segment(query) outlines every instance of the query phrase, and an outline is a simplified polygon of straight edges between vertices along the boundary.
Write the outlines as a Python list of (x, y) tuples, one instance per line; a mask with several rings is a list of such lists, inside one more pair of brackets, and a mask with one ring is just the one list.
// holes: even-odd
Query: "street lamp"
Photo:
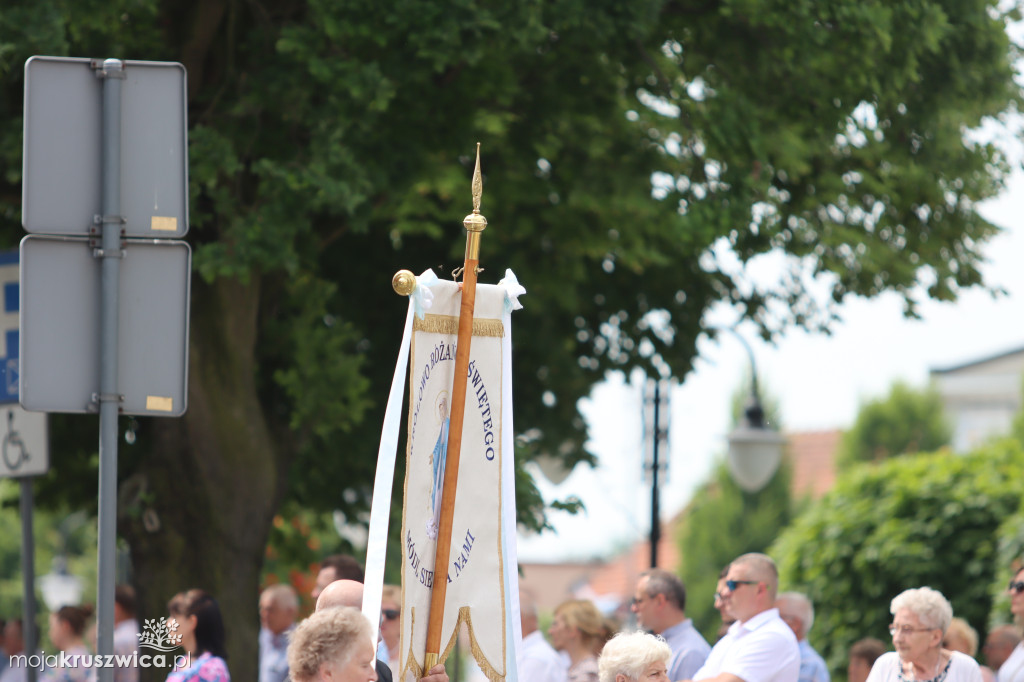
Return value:
[(742, 422), (728, 435), (728, 464), (734, 480), (741, 489), (748, 492), (756, 492), (764, 488), (777, 470), (780, 463), (785, 440), (782, 435), (766, 426), (758, 389), (756, 366), (752, 349), (743, 337), (733, 328), (725, 328), (737, 337), (748, 353), (751, 365), (751, 392), (746, 405)]
[(53, 565), (50, 573), (40, 576), (39, 580), (41, 593), (49, 611), (54, 613), (63, 606), (80, 604), (83, 590), (82, 579), (68, 573), (66, 556), (61, 554), (53, 558)]
[(68, 541), (71, 533), (85, 522), (85, 512), (74, 512), (59, 523), (57, 529), (60, 541), (58, 550), (52, 561), (51, 573), (39, 576), (40, 589), (44, 601), (51, 613), (66, 605), (80, 605), (83, 589), (83, 584), (81, 578), (70, 574), (68, 570)]

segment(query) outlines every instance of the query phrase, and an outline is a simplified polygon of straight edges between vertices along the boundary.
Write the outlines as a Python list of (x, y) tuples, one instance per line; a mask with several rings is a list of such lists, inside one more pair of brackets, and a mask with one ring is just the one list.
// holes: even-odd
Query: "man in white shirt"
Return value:
[(643, 573), (637, 583), (632, 608), (637, 617), (640, 626), (662, 637), (670, 647), (672, 654), (667, 666), (667, 673), (670, 680), (690, 679), (703, 665), (710, 651), (711, 647), (693, 625), (692, 620), (685, 615), (686, 593), (684, 584), (675, 574), (661, 569), (652, 569)]
[(729, 612), (737, 619), (730, 627), (726, 635), (714, 646), (702, 668), (694, 675), (693, 680), (710, 680), (714, 682), (797, 682), (799, 677), (800, 655), (796, 638), (791, 629), (781, 618), (775, 605), (778, 583), (778, 571), (771, 558), (762, 554), (744, 554), (731, 563), (727, 575), (723, 599)]
[(538, 621), (536, 605), (532, 594), (520, 588), (520, 609), (522, 633), (522, 645), (518, 653), (518, 673), (519, 679), (531, 682), (566, 682), (567, 670), (564, 662), (538, 629)]

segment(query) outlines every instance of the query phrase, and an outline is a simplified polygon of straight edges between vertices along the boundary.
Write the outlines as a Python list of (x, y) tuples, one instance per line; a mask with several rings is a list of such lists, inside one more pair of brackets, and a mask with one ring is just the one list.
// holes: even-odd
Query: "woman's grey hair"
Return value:
[(294, 682), (311, 682), (316, 679), (322, 664), (346, 665), (355, 651), (356, 646), (360, 641), (371, 642), (371, 626), (359, 609), (351, 607), (334, 607), (318, 611), (300, 623), (291, 636), (287, 654), (290, 676)]
[(605, 644), (599, 658), (599, 682), (615, 682), (616, 675), (623, 674), (631, 682), (637, 682), (652, 664), (660, 662), (667, 664), (672, 651), (662, 637), (641, 632), (618, 633)]
[(938, 629), (944, 634), (949, 626), (953, 616), (953, 610), (949, 601), (938, 591), (928, 587), (907, 589), (892, 600), (890, 611), (895, 615), (899, 610), (906, 609), (915, 614), (919, 619), (924, 627)]

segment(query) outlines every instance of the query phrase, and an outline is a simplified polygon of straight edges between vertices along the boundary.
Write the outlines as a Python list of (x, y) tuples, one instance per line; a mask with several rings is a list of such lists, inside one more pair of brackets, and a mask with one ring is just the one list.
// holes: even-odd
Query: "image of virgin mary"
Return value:
[(440, 516), (443, 483), (447, 450), (449, 429), (448, 396), (446, 391), (442, 391), (436, 400), (438, 418), (440, 423), (440, 428), (438, 437), (431, 455), (431, 460), (433, 476), (433, 485), (431, 495), (431, 517), (427, 522), (426, 530), (428, 538), (432, 540), (437, 539)]

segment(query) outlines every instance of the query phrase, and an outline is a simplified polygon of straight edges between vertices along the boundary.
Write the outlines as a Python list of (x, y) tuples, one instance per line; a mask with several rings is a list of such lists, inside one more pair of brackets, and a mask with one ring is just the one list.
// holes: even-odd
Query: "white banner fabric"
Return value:
[(422, 676), (432, 584), (435, 579), (448, 579), (440, 657), (443, 662), (452, 650), (461, 624), (467, 624), (473, 658), (492, 682), (514, 682), (518, 623), (518, 593), (512, 593), (516, 571), (512, 461), (510, 312), (521, 290), (510, 271), (501, 285), (478, 285), (470, 357), (464, 424), (449, 563), (443, 574), (433, 566), (447, 447), (461, 293), (456, 282), (440, 281), (432, 287), (434, 302), (424, 318), (414, 320), (410, 362), (410, 400), (406, 475), (402, 528), (403, 558), (402, 581), (403, 603), (399, 680), (412, 682)]

